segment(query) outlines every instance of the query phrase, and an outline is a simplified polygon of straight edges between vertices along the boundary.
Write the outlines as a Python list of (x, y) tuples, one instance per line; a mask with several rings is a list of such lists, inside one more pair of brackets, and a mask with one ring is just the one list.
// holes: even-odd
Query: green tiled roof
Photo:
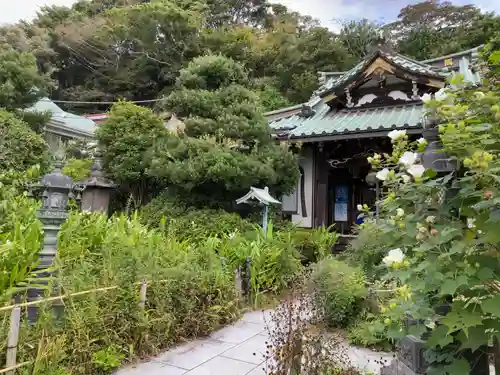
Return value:
[(269, 122), (269, 124), (270, 128), (274, 131), (287, 130), (293, 129), (300, 125), (303, 121), (308, 120), (298, 115), (294, 115), (292, 116), (277, 120)]
[(79, 133), (84, 133), (90, 136), (94, 134), (97, 125), (90, 119), (67, 112), (64, 111), (48, 98), (43, 98), (26, 110), (28, 111), (45, 112), (51, 113), (53, 120), (59, 125), (71, 131), (72, 130)]
[(391, 62), (395, 65), (401, 68), (417, 74), (433, 77), (445, 78), (447, 74), (436, 72), (431, 66), (408, 58), (400, 54), (385, 52), (380, 50), (366, 58), (351, 69), (341, 76), (328, 79), (318, 93), (319, 95), (327, 93), (338, 87), (340, 87), (354, 79), (366, 68), (379, 56)]
[(329, 112), (321, 118), (308, 118), (296, 123), (298, 126), (289, 132), (290, 138), (295, 138), (336, 135), (352, 133), (359, 133), (395, 129), (416, 128), (421, 127), (424, 119), (424, 108), (422, 104), (413, 104), (409, 105), (402, 105), (387, 107), (381, 107), (366, 109), (348, 109), (337, 112)]

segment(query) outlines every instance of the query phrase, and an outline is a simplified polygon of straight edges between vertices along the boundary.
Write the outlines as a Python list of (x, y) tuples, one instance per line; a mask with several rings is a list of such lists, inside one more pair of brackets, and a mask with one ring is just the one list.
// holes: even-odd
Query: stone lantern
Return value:
[(110, 180), (106, 178), (102, 170), (102, 155), (99, 149), (96, 149), (94, 155), (94, 162), (91, 168), (91, 172), (89, 178), (81, 182), (85, 187), (82, 196), (81, 207), (82, 211), (92, 212), (95, 211), (100, 211), (106, 214), (108, 213), (109, 204), (112, 190), (115, 188), (115, 184)]
[[(63, 174), (62, 169), (63, 164), (61, 155), (55, 155), (54, 170), (50, 173), (42, 177), (39, 183), (29, 186), (34, 197), (41, 200), (41, 206), (38, 211), (38, 217), (43, 226), (44, 234), (43, 244), (39, 254), (39, 262), (36, 268), (38, 272), (36, 276), (40, 278), (39, 285), (47, 285), (47, 279), (52, 273), (50, 269), (54, 262), (57, 252), (57, 246), (58, 234), (61, 226), (66, 220), (68, 216), (68, 205), (69, 199), (75, 197), (79, 201), (81, 192), (84, 190), (84, 186), (80, 184), (74, 184), (72, 178)], [(31, 288), (28, 292), (28, 300), (32, 301), (40, 298), (44, 295), (44, 290), (39, 288)], [(31, 323), (35, 323), (38, 309), (36, 305), (28, 307), (28, 318)]]

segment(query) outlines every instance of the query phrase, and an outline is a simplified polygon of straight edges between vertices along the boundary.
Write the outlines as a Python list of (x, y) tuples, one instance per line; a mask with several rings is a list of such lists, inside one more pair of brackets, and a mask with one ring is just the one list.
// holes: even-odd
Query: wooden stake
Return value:
[(145, 280), (141, 282), (140, 293), (139, 307), (143, 308), (145, 307), (147, 291), (147, 281)]
[[(8, 336), (7, 350), (6, 359), (6, 363), (7, 369), (16, 365), (17, 351), (19, 336), (21, 310), (19, 306), (11, 310), (10, 324)], [(11, 371), (10, 374), (14, 374), (14, 371)]]

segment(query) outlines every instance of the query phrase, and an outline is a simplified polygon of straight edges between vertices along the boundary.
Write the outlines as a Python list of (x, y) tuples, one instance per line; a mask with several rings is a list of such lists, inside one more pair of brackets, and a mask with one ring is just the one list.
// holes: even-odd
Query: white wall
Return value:
[(304, 169), (304, 186), (306, 209), (307, 217), (302, 217), (302, 212), (301, 201), (302, 203), (300, 188), (300, 179), (297, 184), (298, 202), (298, 214), (292, 215), (292, 222), (301, 227), (308, 228), (312, 228), (313, 224), (313, 181), (314, 171), (313, 150), (310, 148), (303, 148), (301, 152), (301, 156), (299, 160), (299, 165)]

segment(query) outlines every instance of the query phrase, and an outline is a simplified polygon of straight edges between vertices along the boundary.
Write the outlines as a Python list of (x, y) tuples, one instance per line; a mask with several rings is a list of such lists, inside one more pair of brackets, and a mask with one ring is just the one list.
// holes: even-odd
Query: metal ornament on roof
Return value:
[(236, 200), (236, 204), (248, 203), (252, 200), (256, 200), (264, 206), (263, 215), (263, 222), (262, 226), (265, 233), (267, 232), (268, 213), (269, 205), (272, 204), (281, 204), (281, 202), (272, 197), (269, 193), (268, 187), (267, 186), (263, 189), (252, 187), (250, 187), (250, 191), (244, 196)]

